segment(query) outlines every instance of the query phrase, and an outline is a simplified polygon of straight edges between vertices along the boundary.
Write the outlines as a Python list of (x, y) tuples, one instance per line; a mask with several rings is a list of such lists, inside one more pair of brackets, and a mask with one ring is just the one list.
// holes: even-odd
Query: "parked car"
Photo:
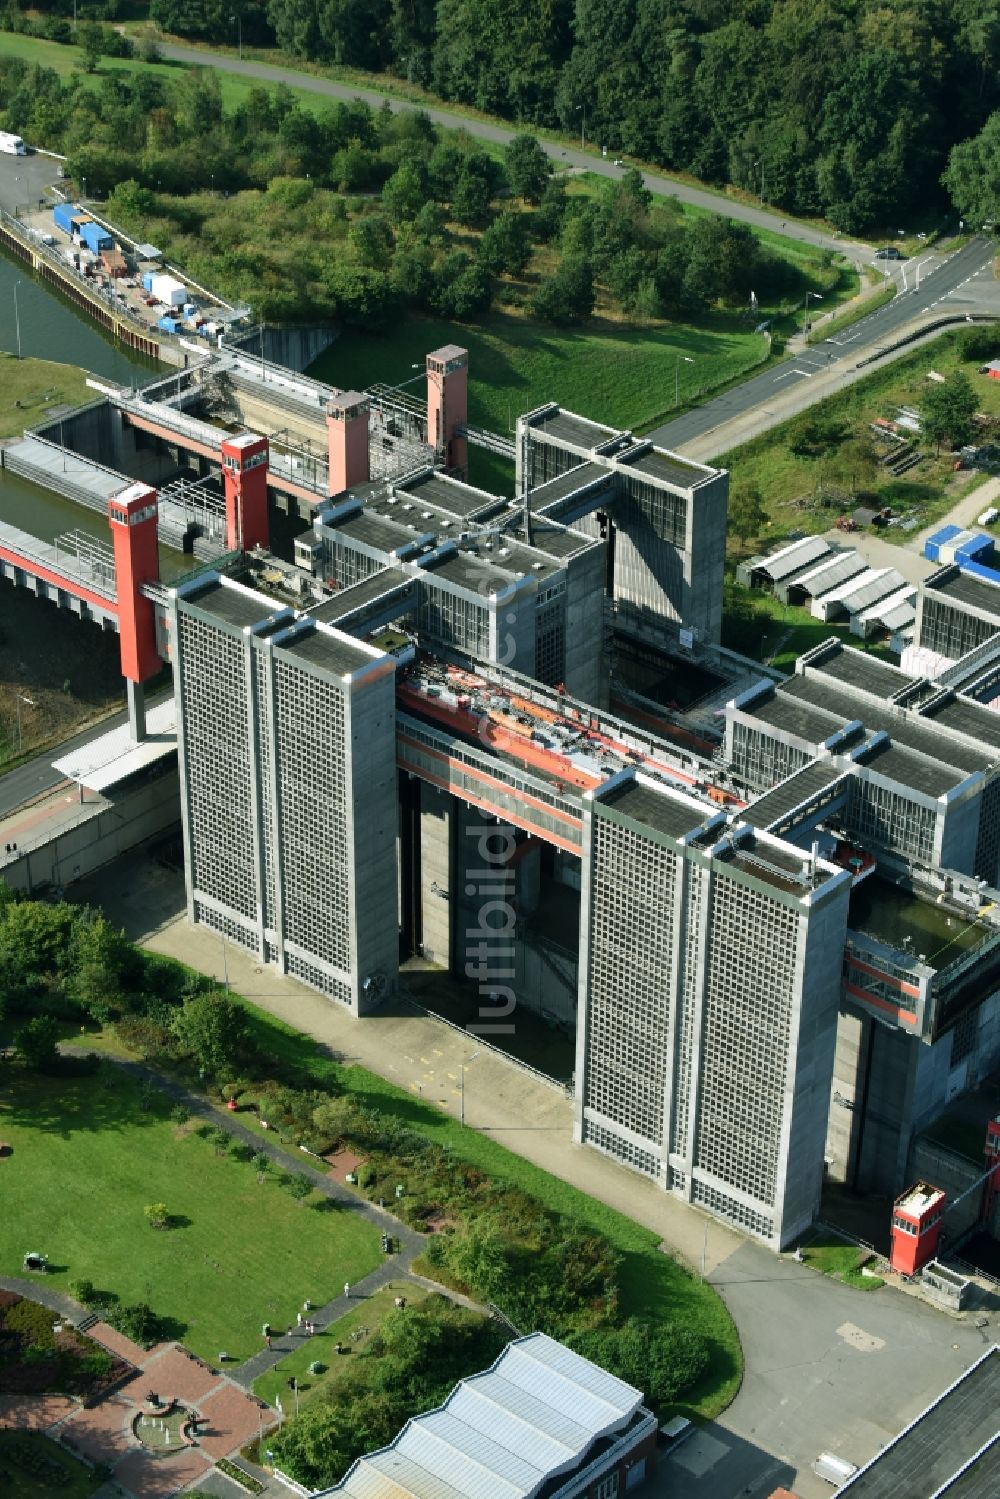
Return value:
[(896, 246), (888, 246), (877, 249), (874, 259), (880, 259), (897, 261), (905, 258)]

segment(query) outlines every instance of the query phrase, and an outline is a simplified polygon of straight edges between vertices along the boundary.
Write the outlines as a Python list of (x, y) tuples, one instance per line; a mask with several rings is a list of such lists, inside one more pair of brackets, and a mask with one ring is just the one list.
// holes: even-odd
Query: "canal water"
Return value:
[[(16, 284), (22, 354), (77, 365), (106, 380), (123, 385), (144, 383), (162, 367), (127, 350), (109, 338), (79, 310), (39, 280), (22, 264), (0, 253), (0, 350), (17, 352), (13, 295)], [(106, 519), (99, 513), (71, 502), (12, 473), (0, 472), (0, 518), (49, 543), (64, 532), (80, 530), (109, 544), (110, 536)], [(169, 578), (189, 569), (193, 562), (179, 553), (161, 546), (161, 575)]]
[(15, 284), (17, 289), (17, 307), (21, 338), (21, 352), (25, 355), (80, 366), (95, 375), (123, 385), (147, 381), (160, 367), (156, 361), (142, 358), (107, 337), (84, 313), (36, 278), (30, 268), (0, 252), (0, 350), (17, 352), (14, 294)]

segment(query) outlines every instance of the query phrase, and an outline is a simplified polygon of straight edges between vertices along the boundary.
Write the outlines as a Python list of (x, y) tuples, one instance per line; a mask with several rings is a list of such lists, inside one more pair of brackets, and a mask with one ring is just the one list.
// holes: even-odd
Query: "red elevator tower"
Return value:
[(465, 435), (468, 411), (468, 351), (454, 345), (447, 345), (426, 355), (427, 386), (427, 441), (443, 459), (446, 470), (465, 477), (467, 469), (467, 441)]
[(335, 497), (355, 485), (367, 482), (370, 477), (369, 438), (369, 422), (370, 402), (368, 396), (355, 391), (344, 391), (335, 396), (327, 405), (328, 457), (328, 494)]
[(936, 1255), (941, 1232), (941, 1223), (946, 1195), (943, 1191), (925, 1183), (918, 1182), (897, 1198), (893, 1208), (891, 1233), (892, 1243), (890, 1262), (894, 1270), (905, 1275), (913, 1275)]
[(249, 551), (258, 546), (267, 549), (269, 541), (267, 482), (268, 458), (268, 438), (245, 432), (222, 440), (221, 457), (225, 496), (227, 549), (231, 551)]
[(120, 653), (122, 674), (132, 683), (140, 683), (157, 674), (163, 665), (157, 650), (153, 603), (142, 595), (142, 585), (159, 580), (159, 562), (157, 546), (157, 496), (155, 490), (137, 482), (111, 498), (108, 507), (109, 523), (113, 541), (119, 617)]

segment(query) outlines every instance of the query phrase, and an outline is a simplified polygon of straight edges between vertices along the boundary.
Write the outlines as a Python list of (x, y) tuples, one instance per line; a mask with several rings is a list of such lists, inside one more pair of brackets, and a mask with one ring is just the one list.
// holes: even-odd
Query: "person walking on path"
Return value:
[(345, 1298), (350, 1298), (350, 1286), (349, 1282), (345, 1281), (344, 1288), (344, 1294)]
[(300, 1331), (303, 1324), (303, 1316), (300, 1310), (297, 1314), (297, 1326)]

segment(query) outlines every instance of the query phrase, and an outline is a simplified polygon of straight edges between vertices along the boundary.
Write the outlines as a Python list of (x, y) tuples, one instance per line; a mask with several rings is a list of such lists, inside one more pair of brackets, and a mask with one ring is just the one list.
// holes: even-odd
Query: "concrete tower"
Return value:
[(454, 345), (447, 345), (427, 355), (427, 441), (442, 455), (447, 470), (464, 476), (467, 472), (468, 450), (465, 436), (456, 435), (457, 429), (466, 427), (468, 410), (468, 351)]
[(268, 548), (269, 538), (267, 487), (268, 438), (247, 432), (224, 438), (221, 444), (222, 464), (225, 494), (227, 546), (229, 551), (249, 551), (258, 546)]
[(369, 414), (370, 404), (367, 396), (354, 390), (339, 393), (327, 405), (328, 453), (328, 493), (332, 496), (339, 495), (353, 486), (367, 482), (370, 476), (369, 459)]
[(114, 550), (116, 585), (118, 601), (121, 670), (127, 684), (130, 728), (136, 741), (145, 737), (145, 720), (142, 684), (160, 671), (162, 662), (157, 650), (153, 604), (142, 594), (142, 585), (159, 579), (159, 562), (157, 544), (157, 496), (155, 490), (137, 482), (109, 499), (108, 515)]

